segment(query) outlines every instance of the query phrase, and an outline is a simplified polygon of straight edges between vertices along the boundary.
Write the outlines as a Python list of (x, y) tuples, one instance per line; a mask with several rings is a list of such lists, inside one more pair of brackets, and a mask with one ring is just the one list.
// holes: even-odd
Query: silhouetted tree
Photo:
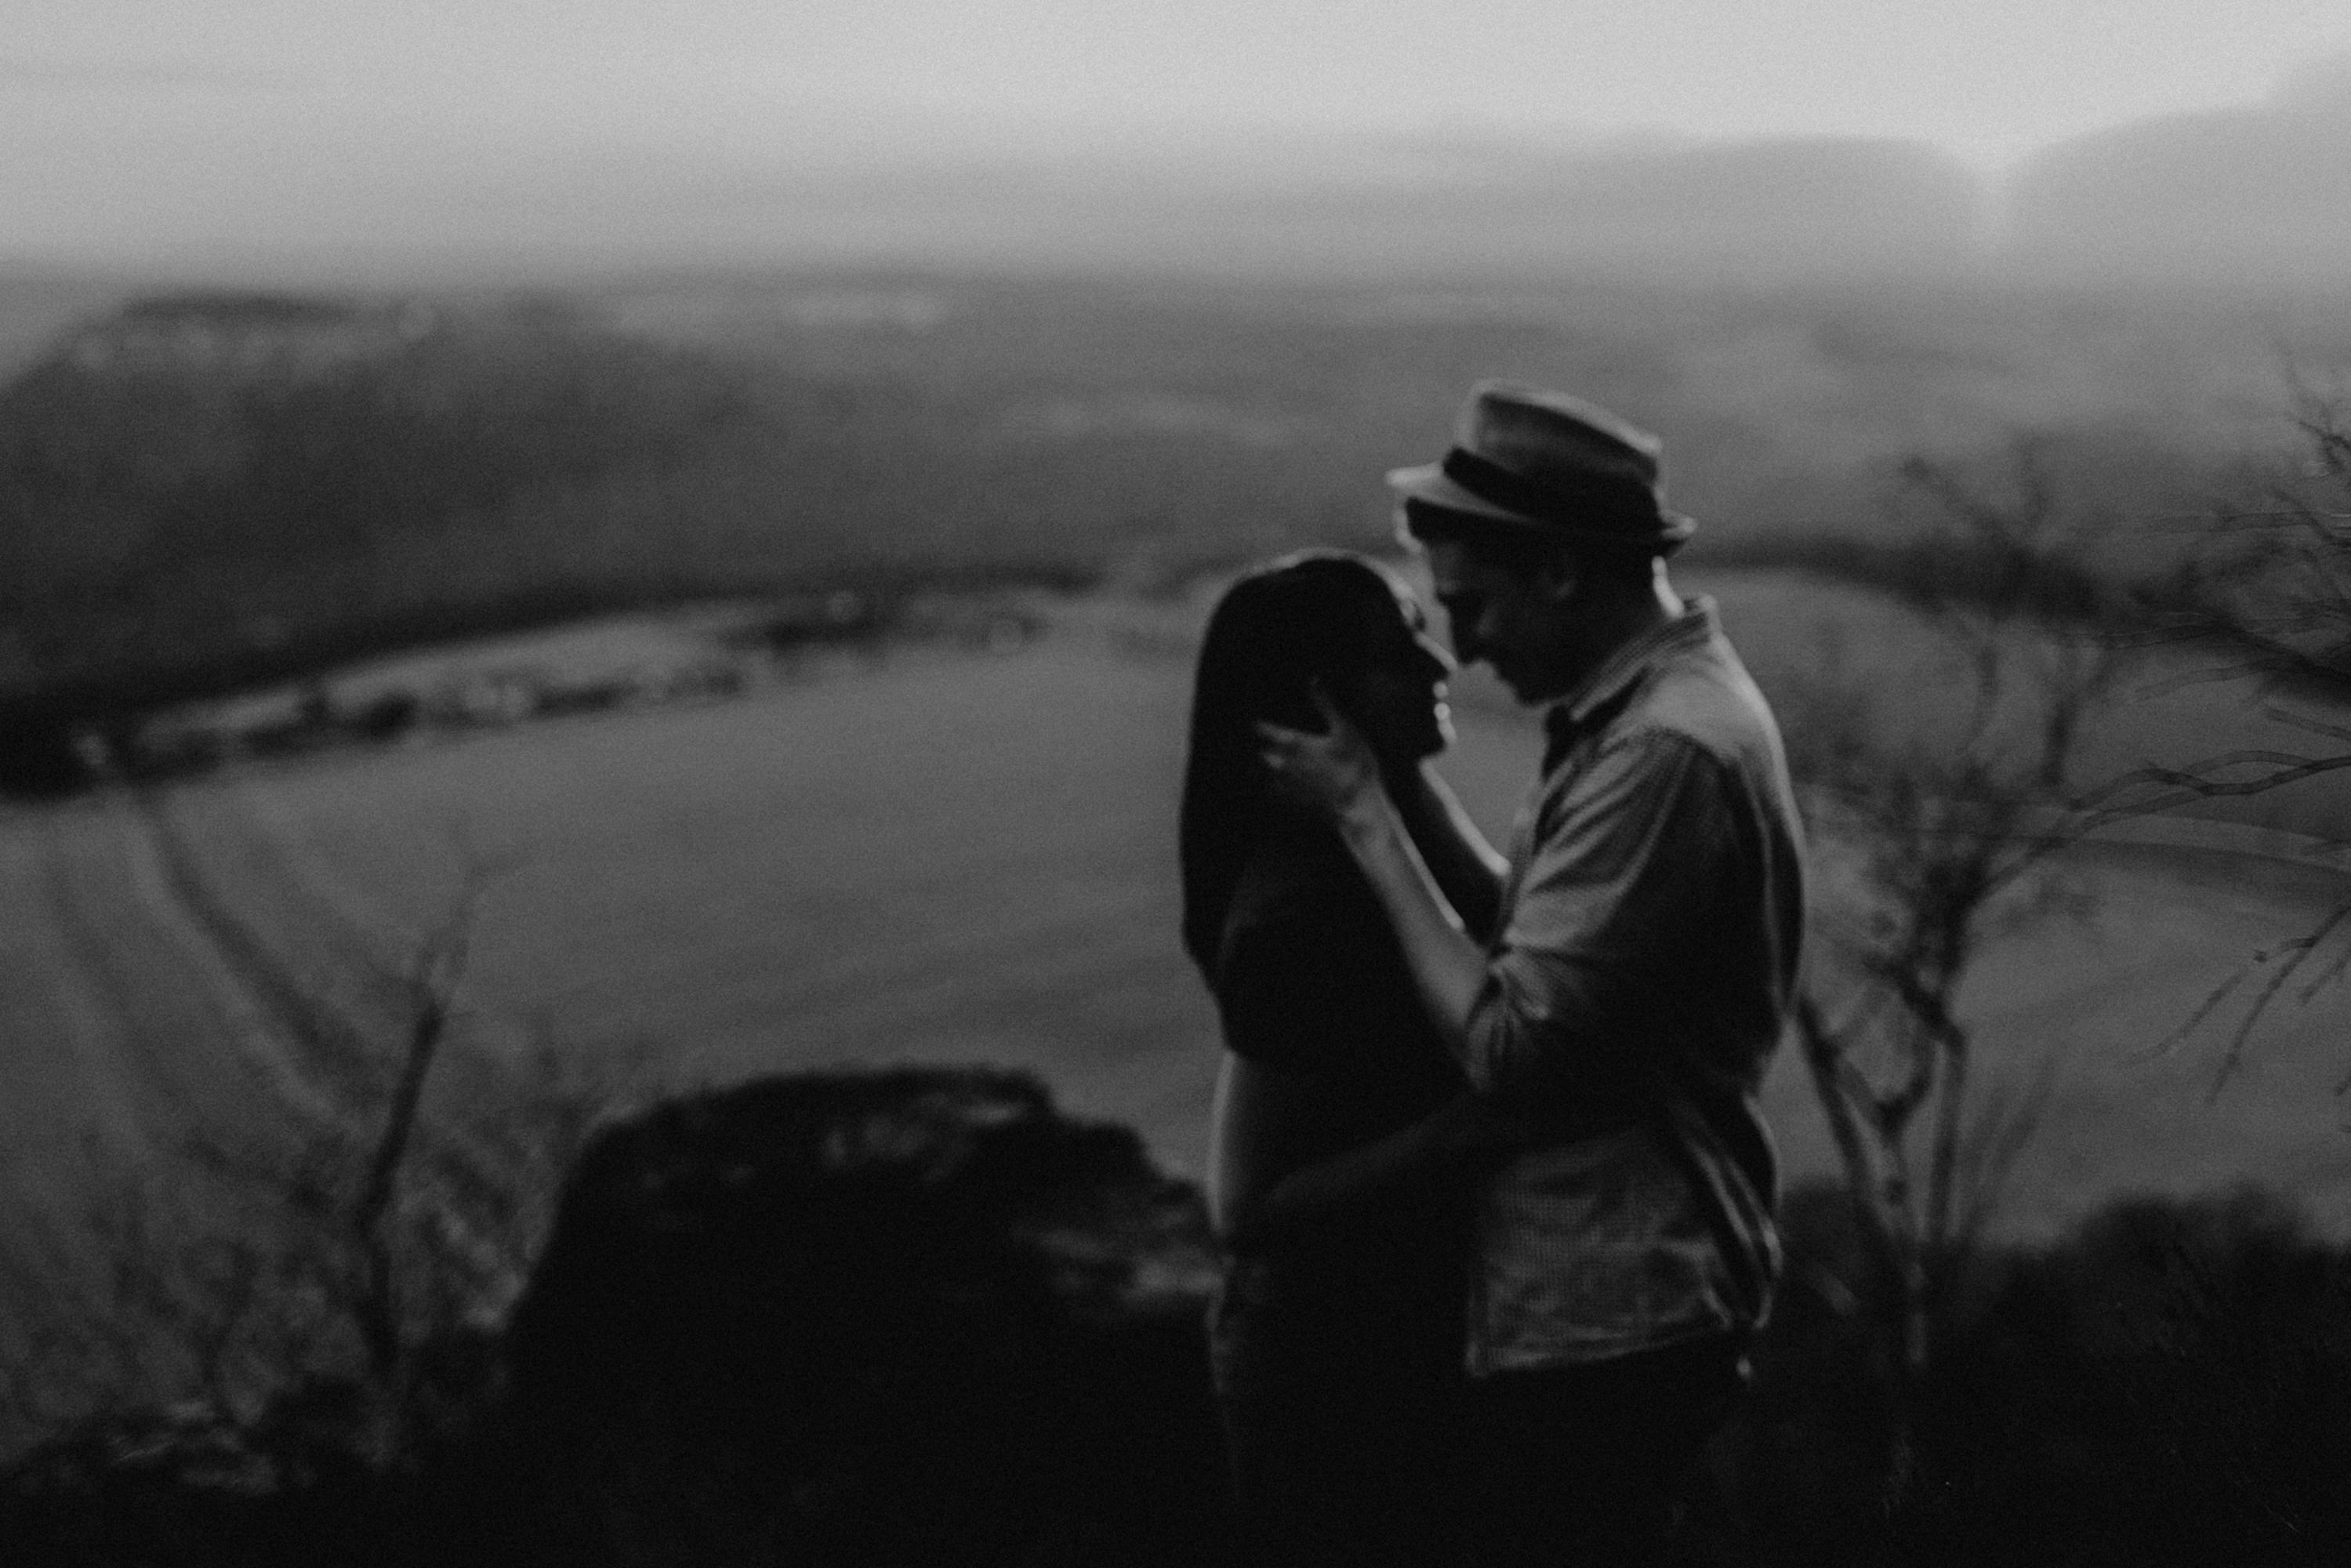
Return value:
[[(0, 1249), (0, 1302), (12, 1320), (0, 1346), (0, 1388), (15, 1393), (22, 1413), (54, 1429), (169, 1406), (198, 1410), (218, 1432), (248, 1433), (269, 1424), (285, 1401), (340, 1389), (334, 1439), (375, 1462), (405, 1453), (436, 1347), (487, 1330), (518, 1291), (551, 1215), (555, 1182), (620, 1090), (611, 1079), (564, 1066), (550, 1051), (452, 1118), (425, 1115), (425, 1089), (448, 1054), (475, 909), (504, 864), (470, 852), (447, 916), (421, 937), (404, 969), (368, 967), (360, 981), (392, 1000), (363, 1019), (340, 1008), (325, 980), (264, 949), (220, 901), (175, 885), (183, 906), (265, 1001), (250, 1025), (284, 1031), (269, 1047), (302, 1061), (342, 1061), (339, 1085), (353, 1098), (345, 1113), (304, 1137), (258, 1143), (193, 1130), (167, 1168), (115, 1178), (91, 1200), (86, 1233), (10, 1239)], [(124, 802), (152, 823), (167, 883), (192, 876), (183, 829), (152, 797)], [(63, 1291), (95, 1256), (97, 1299), (73, 1301)]]
[[(2252, 497), (2215, 507), (2176, 569), (2141, 588), (2139, 612), (2162, 640), (2201, 650), (2210, 661), (2198, 678), (2232, 682), (2249, 688), (2268, 718), (2313, 739), (2309, 749), (2240, 748), (2136, 768), (2086, 794), (2080, 802), (2094, 825), (2179, 810), (2203, 801), (2260, 796), (2351, 768), (2351, 416), (2343, 395), (2294, 388), (2297, 462), (2262, 480)], [(2307, 1006), (2351, 967), (2351, 832), (2339, 818), (2328, 831), (2306, 836), (2305, 860), (2336, 877), (2339, 894), (2314, 924), (2254, 953), (2210, 994), (2174, 1037), (2182, 1038), (2235, 1014), (2212, 1092), (2222, 1090), (2262, 1020), (2284, 999)]]
[[(1872, 1275), (1856, 1300), (1881, 1316), (1890, 1418), (1889, 1501), (1898, 1501), (1910, 1482), (1910, 1397), (1930, 1357), (1930, 1330), (1951, 1270), (1989, 1218), (2001, 1176), (2032, 1128), (2039, 1089), (1988, 1099), (1971, 1093), (1976, 1029), (1959, 1002), (1962, 988), (1987, 946), (2002, 933), (2047, 913), (2046, 862), (2087, 825), (2067, 800), (2068, 778), (2085, 718), (2111, 686), (2124, 655), (2079, 620), (2081, 571), (2053, 487), (2030, 446), (2018, 449), (2012, 495), (1994, 499), (1924, 461), (1905, 469), (1905, 497), (1926, 507), (1943, 551), (1975, 567), (1943, 593), (1922, 578), (1907, 595), (1932, 631), (1935, 657), (1928, 671), (1834, 673), (1799, 693), (1789, 717), (1792, 761), (1819, 858), (1808, 967), (1797, 1010), (1798, 1039), (1842, 1162)], [(1919, 699), (1921, 675), (1953, 704), (1941, 714)]]

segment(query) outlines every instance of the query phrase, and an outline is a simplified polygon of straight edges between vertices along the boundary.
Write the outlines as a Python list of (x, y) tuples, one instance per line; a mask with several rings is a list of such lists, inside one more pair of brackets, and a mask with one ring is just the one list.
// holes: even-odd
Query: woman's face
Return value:
[(1362, 730), (1374, 752), (1385, 762), (1412, 762), (1446, 749), (1453, 738), (1449, 711), (1444, 700), (1453, 661), (1427, 633), (1422, 611), (1408, 596), (1399, 596), (1384, 607), (1366, 606), (1365, 664), (1351, 675), (1333, 680), (1331, 695), (1338, 706)]

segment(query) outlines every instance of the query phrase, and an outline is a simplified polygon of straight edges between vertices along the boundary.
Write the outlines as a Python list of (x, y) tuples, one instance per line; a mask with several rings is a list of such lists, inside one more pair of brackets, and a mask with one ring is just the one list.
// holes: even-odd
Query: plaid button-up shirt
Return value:
[(1679, 617), (1625, 645), (1550, 713), (1543, 772), (1516, 827), (1487, 979), (1469, 1017), (1465, 1065), (1475, 1086), (1528, 1110), (1539, 1131), (1486, 1184), (1476, 1222), (1467, 1363), (1473, 1375), (1603, 1359), (1762, 1322), (1779, 1265), (1772, 1149), (1755, 1093), (1791, 1003), (1802, 929), (1800, 833), (1778, 732), (1768, 707), (1719, 630), (1711, 603), (1698, 599)]

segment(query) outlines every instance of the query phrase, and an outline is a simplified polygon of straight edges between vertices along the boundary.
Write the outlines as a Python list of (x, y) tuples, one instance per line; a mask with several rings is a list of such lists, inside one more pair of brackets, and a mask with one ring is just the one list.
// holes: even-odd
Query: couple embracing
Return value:
[(1489, 846), (1428, 764), (1450, 739), (1443, 695), (1453, 661), (1429, 636), (1411, 589), (1366, 558), (1311, 551), (1236, 583), (1212, 614), (1200, 654), (1181, 822), (1186, 944), (1216, 996), (1228, 1048), (1212, 1121), (1209, 1203), (1231, 1259), (1209, 1328), (1245, 1561), (1272, 1564), (1654, 1563), (1665, 1550), (1677, 1482), (1738, 1396), (1779, 1267), (1773, 1156), (1756, 1092), (1792, 998), (1802, 925), (1800, 838), (1775, 723), (1704, 601), (1677, 596), (1664, 566), (1693, 525), (1665, 507), (1657, 440), (1593, 403), (1508, 382), (1475, 388), (1444, 460), (1389, 476), (1461, 660), (1485, 662), (1522, 703), (1543, 706), (1547, 747), (1506, 858)]

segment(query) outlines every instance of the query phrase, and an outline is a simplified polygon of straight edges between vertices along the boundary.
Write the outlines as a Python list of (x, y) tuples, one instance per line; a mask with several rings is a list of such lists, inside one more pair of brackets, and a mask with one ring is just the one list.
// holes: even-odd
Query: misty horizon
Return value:
[(43, 17), (0, 55), (0, 192), (15, 219), (0, 238), (0, 267), (251, 282), (413, 281), (674, 267), (847, 267), (1334, 277), (1610, 276), (1760, 284), (1912, 277), (2326, 288), (2351, 280), (2350, 38), (2280, 5), (2220, 24), (2174, 5), (2126, 33), (2072, 16), (2005, 41), (2001, 18), (1849, 17), (1772, 29), (1710, 0), (1676, 0), (1648, 30), (1582, 11), (1435, 25), (1375, 5), (1343, 37), (1301, 6), (1275, 7), (1254, 37), (1232, 16), (1178, 23), (1066, 17), (1030, 0), (992, 0), (961, 21), (927, 0), (895, 0), (873, 18), (696, 0), (667, 32), (623, 8), (589, 5), (574, 37), (525, 20), (484, 21), (411, 0), (382, 0), (350, 27), (329, 27), (273, 0), (232, 0), (216, 29), (141, 16), (98, 0), (89, 17)]

